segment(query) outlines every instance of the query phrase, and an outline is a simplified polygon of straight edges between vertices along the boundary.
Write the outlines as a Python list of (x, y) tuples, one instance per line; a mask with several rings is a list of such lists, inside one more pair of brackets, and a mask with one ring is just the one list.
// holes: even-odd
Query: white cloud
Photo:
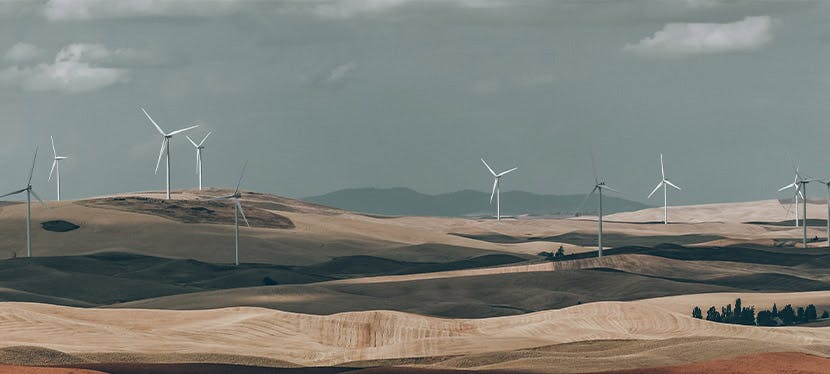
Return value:
[(768, 16), (755, 16), (731, 23), (669, 23), (650, 37), (645, 38), (634, 44), (627, 44), (624, 49), (631, 52), (662, 56), (676, 56), (750, 50), (762, 47), (772, 39), (772, 29), (773, 19)]
[(32, 44), (22, 42), (18, 42), (10, 48), (7, 51), (4, 56), (4, 60), (15, 62), (24, 62), (33, 60), (39, 57), (42, 51), (36, 46)]
[(78, 43), (68, 45), (60, 50), (52, 63), (41, 63), (30, 66), (13, 66), (0, 71), (0, 82), (11, 86), (15, 86), (27, 91), (54, 91), (66, 93), (78, 93), (94, 91), (115, 84), (129, 81), (129, 70), (123, 67), (101, 66), (103, 64), (111, 64), (115, 62), (128, 63), (130, 59), (143, 54), (131, 49), (109, 49), (99, 44), (89, 44)]
[(347, 18), (360, 15), (381, 13), (410, 4), (425, 4), (438, 5), (443, 4), (466, 8), (483, 8), (500, 6), (505, 3), (501, 0), (334, 0), (330, 1), (318, 1), (312, 8), (314, 13), (319, 16), (327, 18)]
[(330, 71), (326, 79), (326, 82), (333, 83), (338, 82), (345, 78), (347, 74), (348, 74), (356, 68), (356, 64), (354, 61), (339, 65)]
[(236, 10), (243, 1), (239, 0), (213, 0), (209, 1), (199, 0), (49, 0), (44, 6), (43, 11), (46, 18), (50, 20), (81, 20), (161, 16), (213, 16), (231, 13)]

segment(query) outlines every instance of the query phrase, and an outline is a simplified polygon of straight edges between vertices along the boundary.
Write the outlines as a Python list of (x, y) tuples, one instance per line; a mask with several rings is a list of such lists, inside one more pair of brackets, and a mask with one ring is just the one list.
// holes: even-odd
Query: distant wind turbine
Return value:
[(196, 160), (198, 172), (198, 189), (202, 191), (202, 177), (203, 161), (202, 154), (205, 147), (204, 144), (206, 140), (211, 134), (213, 132), (208, 132), (202, 140), (198, 144), (192, 139), (186, 135), (186, 137), (195, 148), (196, 150)]
[(496, 173), (486, 162), (483, 158), (481, 160), (494, 178), (494, 183), (492, 189), (490, 200), (491, 205), (495, 194), (497, 205), (497, 220), (500, 220), (500, 181), (503, 176), (509, 173), (518, 169), (518, 166), (500, 173)]
[(667, 198), (667, 186), (670, 186), (678, 190), (681, 190), (681, 188), (677, 186), (670, 181), (666, 178), (665, 173), (663, 159), (663, 155), (661, 152), (660, 156), (661, 176), (661, 180), (653, 190), (648, 196), (649, 199), (661, 187), (663, 188), (664, 200), (664, 224), (667, 224), (667, 205), (668, 207)]
[(827, 226), (826, 230), (828, 241), (828, 247), (830, 247), (830, 179), (819, 181), (827, 187), (828, 194), (827, 207), (828, 211), (827, 222)]
[(56, 151), (54, 140), (50, 135), (53, 152), (54, 157), (52, 166), (50, 171), (49, 178), (50, 182), (54, 171), (56, 177), (57, 201), (61, 200), (60, 194), (61, 190), (60, 185), (60, 172), (59, 167), (60, 161), (67, 159), (69, 157), (63, 156), (59, 156)]
[[(795, 207), (795, 226), (798, 227), (799, 225), (798, 200), (799, 197), (804, 198), (804, 196), (800, 188), (799, 180), (801, 179), (798, 166), (794, 166), (795, 175), (793, 182), (783, 187), (778, 190), (780, 192), (791, 188), (795, 189), (793, 198)], [(788, 209), (788, 215), (789, 213), (789, 207)]]
[(26, 191), (27, 201), (27, 219), (26, 223), (27, 243), (27, 257), (31, 257), (31, 198), (32, 194), (44, 207), (48, 207), (35, 192), (32, 187), (31, 182), (38, 150), (36, 146), (32, 165), (27, 182), (27, 186), (25, 188), (2, 195), (0, 198), (18, 194)]
[(232, 194), (211, 199), (214, 200), (226, 200), (228, 199), (233, 200), (234, 204), (235, 242), (235, 265), (239, 266), (239, 215), (241, 215), (247, 226), (251, 227), (245, 215), (240, 202), (241, 196), (239, 190), (247, 165), (247, 160), (244, 165), (235, 190), (233, 194)]
[(604, 188), (614, 192), (621, 193), (606, 184), (606, 179), (597, 177), (595, 164), (592, 153), (592, 167), (595, 180), (595, 184), (592, 190), (588, 193), (579, 206), (577, 210), (577, 214), (582, 211), (582, 209), (585, 204), (594, 193), (597, 192), (599, 197), (598, 210), (598, 243), (597, 247), (598, 251), (598, 257), (602, 257), (603, 253), (603, 243), (602, 239), (603, 227), (603, 209), (602, 200), (603, 196), (602, 192)]
[(170, 139), (175, 135), (199, 127), (199, 125), (196, 125), (168, 133), (165, 133), (162, 129), (151, 117), (144, 108), (141, 108), (142, 111), (149, 120), (155, 127), (163, 139), (155, 171), (156, 176), (163, 155), (166, 155), (166, 199), (170, 200), (171, 190), (171, 174), (170, 151)]

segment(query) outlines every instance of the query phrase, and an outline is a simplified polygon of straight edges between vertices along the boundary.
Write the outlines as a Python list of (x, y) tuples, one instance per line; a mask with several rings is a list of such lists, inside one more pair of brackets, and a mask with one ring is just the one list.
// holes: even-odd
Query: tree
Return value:
[(554, 255), (555, 258), (560, 259), (565, 257), (565, 253), (564, 248), (561, 244)]
[(796, 317), (795, 312), (789, 303), (779, 311), (779, 317), (785, 325), (793, 325), (796, 321)]
[(755, 310), (754, 306), (752, 306), (748, 308), (743, 308), (740, 315), (740, 319), (739, 323), (745, 325), (755, 325)]
[(803, 323), (807, 321), (806, 319), (805, 310), (803, 307), (798, 307), (797, 310), (796, 317), (797, 323)]
[(822, 314), (821, 317), (823, 319), (830, 318), (830, 313), (827, 313), (829, 312), (825, 310)]
[(702, 311), (700, 307), (696, 306), (695, 306), (692, 313), (693, 318), (702, 319)]
[(721, 322), (722, 320), (721, 315), (716, 309), (713, 305), (708, 309), (707, 313), (706, 320), (714, 322)]
[(809, 305), (808, 305), (805, 311), (805, 317), (807, 321), (811, 321), (817, 319), (817, 313), (815, 305), (811, 304)]
[(778, 317), (778, 311), (777, 306), (774, 302), (771, 313), (771, 317), (774, 318)]
[(767, 310), (757, 312), (757, 326), (776, 326), (777, 324), (774, 319), (773, 313)]

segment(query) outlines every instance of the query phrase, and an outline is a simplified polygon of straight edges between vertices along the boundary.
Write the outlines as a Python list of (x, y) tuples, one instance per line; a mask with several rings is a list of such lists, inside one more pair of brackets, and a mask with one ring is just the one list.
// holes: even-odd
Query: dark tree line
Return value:
[[(766, 326), (784, 326), (793, 325), (810, 322), (818, 319), (817, 312), (815, 305), (811, 304), (805, 307), (800, 307), (794, 308), (789, 304), (785, 305), (780, 311), (775, 303), (771, 310), (764, 310), (758, 311), (756, 316), (756, 311), (754, 306), (746, 307), (743, 306), (740, 298), (736, 299), (734, 309), (730, 303), (721, 307), (719, 312), (715, 306), (711, 306), (706, 313), (705, 319), (709, 321), (734, 324)], [(701, 307), (695, 306), (692, 312), (693, 318), (704, 319), (703, 313)], [(830, 318), (830, 313), (824, 311), (821, 316), (822, 319)]]

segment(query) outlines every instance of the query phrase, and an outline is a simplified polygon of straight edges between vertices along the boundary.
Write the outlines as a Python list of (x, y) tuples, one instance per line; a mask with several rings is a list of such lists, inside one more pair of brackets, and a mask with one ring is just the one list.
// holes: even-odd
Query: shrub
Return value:
[(797, 310), (796, 316), (796, 320), (798, 323), (802, 323), (807, 321), (805, 311), (806, 310), (802, 307), (798, 307)]
[(830, 318), (830, 313), (827, 313), (829, 312), (825, 310), (822, 314), (821, 317), (823, 319)]
[(702, 311), (700, 307), (696, 306), (695, 306), (692, 313), (693, 318), (702, 319)]

